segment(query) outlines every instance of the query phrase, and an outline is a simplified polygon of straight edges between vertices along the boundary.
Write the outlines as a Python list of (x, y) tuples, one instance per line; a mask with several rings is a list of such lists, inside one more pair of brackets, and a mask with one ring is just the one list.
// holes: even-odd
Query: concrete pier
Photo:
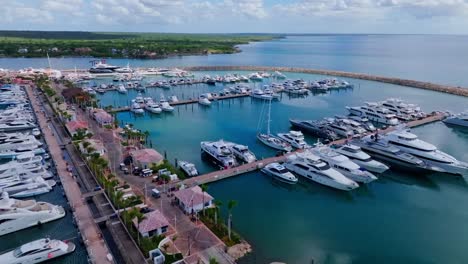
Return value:
[[(224, 170), (221, 170), (194, 177), (183, 180), (182, 183), (189, 186), (199, 185), (209, 183), (236, 176), (256, 170), (260, 169), (269, 164), (275, 162), (281, 162), (285, 161), (288, 156), (293, 154), (296, 152), (300, 152), (303, 150), (297, 150), (294, 152), (285, 154), (281, 156), (268, 158), (251, 163), (246, 164), (236, 167)], [(437, 114), (429, 116), (423, 119), (407, 122), (406, 126), (410, 128), (419, 126), (439, 121), (444, 119), (445, 115), (442, 113), (437, 113)], [(387, 133), (396, 129), (396, 127), (391, 127), (379, 131), (380, 134)], [(343, 144), (347, 139), (339, 139), (341, 140), (334, 141), (328, 144)], [(371, 131), (367, 135), (372, 133)]]

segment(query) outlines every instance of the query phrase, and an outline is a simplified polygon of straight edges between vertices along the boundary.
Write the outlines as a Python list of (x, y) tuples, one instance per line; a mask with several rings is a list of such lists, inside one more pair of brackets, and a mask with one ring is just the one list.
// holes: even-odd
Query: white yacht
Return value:
[(422, 117), (423, 114), (420, 109), (417, 105), (411, 104), (406, 103), (400, 99), (394, 98), (390, 98), (378, 103), (378, 104), (385, 108), (389, 110), (399, 117), (413, 119), (418, 117)]
[(275, 71), (273, 75), (274, 78), (279, 79), (286, 79), (286, 76), (282, 73), (278, 71)]
[(133, 113), (138, 114), (143, 114), (144, 112), (145, 111), (141, 108), (140, 104), (134, 101), (133, 101), (130, 109)]
[(265, 94), (263, 90), (259, 89), (254, 89), (250, 94), (251, 97), (253, 98), (265, 100), (272, 100), (273, 98), (274, 97), (268, 94)]
[(16, 181), (5, 183), (0, 187), (0, 192), (7, 192), (11, 197), (20, 198), (28, 197), (50, 192), (56, 183), (54, 180), (45, 180), (41, 177), (37, 177), (29, 179)]
[(0, 131), (6, 132), (13, 131), (29, 130), (34, 128), (37, 126), (32, 123), (25, 121), (11, 121), (13, 122), (1, 123), (0, 124)]
[(202, 152), (207, 154), (216, 164), (224, 168), (229, 168), (237, 166), (236, 160), (229, 146), (229, 142), (222, 141), (224, 140), (214, 141), (215, 142), (203, 141), (200, 143)]
[(442, 121), (446, 124), (453, 125), (455, 125), (468, 128), (468, 111), (466, 111), (457, 115), (452, 115), (447, 118), (444, 120)]
[(44, 262), (51, 260), (70, 253), (74, 252), (76, 245), (71, 242), (64, 242), (64, 241), (46, 238), (36, 240), (25, 244), (11, 251), (4, 253), (0, 255), (0, 263), (17, 264), (32, 264)]
[(145, 109), (150, 112), (153, 113), (158, 114), (162, 112), (162, 110), (158, 104), (151, 100), (150, 102), (148, 99), (145, 105)]
[(174, 111), (174, 107), (171, 106), (162, 94), (161, 96), (160, 103), (160, 107), (162, 110), (163, 111), (168, 112), (172, 112)]
[(248, 146), (238, 144), (234, 144), (230, 145), (228, 144), (235, 157), (236, 157), (243, 162), (248, 163), (254, 162), (256, 161), (256, 157), (253, 153), (253, 152), (249, 150)]
[(373, 159), (359, 147), (355, 145), (349, 144), (345, 144), (343, 145), (336, 145), (332, 146), (335, 151), (347, 157), (360, 166), (369, 171), (376, 173), (382, 173), (390, 168), (386, 165)]
[(6, 163), (8, 164), (4, 164), (0, 165), (0, 179), (1, 179), (13, 176), (25, 176), (25, 178), (29, 178), (35, 175), (41, 175), (45, 173), (50, 174), (46, 171), (42, 165), (38, 164), (30, 164), (19, 166), (13, 163), (12, 164)]
[(310, 149), (311, 152), (319, 157), (326, 162), (333, 168), (343, 174), (343, 175), (356, 182), (369, 183), (377, 179), (373, 174), (365, 170), (345, 156), (340, 154), (332, 149), (328, 146), (323, 145), (319, 143), (314, 148)]
[(118, 92), (123, 94), (127, 93), (127, 90), (123, 84), (119, 84), (117, 88), (117, 90)]
[(6, 169), (10, 167), (19, 167), (26, 166), (30, 164), (40, 164), (43, 162), (43, 158), (40, 156), (33, 155), (35, 154), (31, 152), (26, 152), (26, 153), (16, 156), (16, 158), (11, 161), (8, 162), (0, 165), (0, 170), (2, 170)]
[(296, 177), (282, 165), (278, 163), (270, 163), (260, 170), (262, 171), (262, 172), (279, 180), (286, 183), (293, 184), (297, 183), (298, 181), (297, 177)]
[(377, 130), (375, 126), (365, 117), (351, 116), (349, 116), (350, 119), (355, 121), (359, 123), (368, 131), (372, 132)]
[(250, 80), (257, 81), (262, 81), (263, 79), (262, 75), (258, 73), (253, 73), (248, 76), (248, 77)]
[[(60, 206), (53, 205), (46, 202), (37, 202), (34, 200), (29, 200), (23, 201), (10, 198), (7, 193), (3, 192), (0, 201), (0, 236), (38, 225), (59, 219), (65, 216), (65, 210)], [(2, 258), (0, 256), (0, 263), (9, 263), (7, 262), (1, 262)]]
[(460, 161), (448, 154), (439, 150), (433, 145), (418, 138), (417, 135), (410, 133), (409, 130), (397, 130), (384, 135), (380, 135), (381, 139), (398, 148), (403, 151), (411, 154), (431, 165), (438, 167), (451, 174), (468, 175), (468, 163)]
[(304, 135), (299, 131), (294, 131), (292, 130), (288, 133), (277, 133), (278, 137), (287, 142), (292, 146), (299, 149), (304, 149), (310, 147), (305, 141), (304, 139)]
[(115, 69), (115, 72), (120, 73), (133, 73), (134, 71), (134, 70), (130, 68), (129, 64), (126, 65), (128, 66), (124, 67)]
[(140, 104), (144, 103), (144, 99), (141, 93), (138, 93), (134, 100), (135, 100), (136, 103)]
[(288, 170), (293, 172), (298, 175), (310, 180), (314, 181), (320, 184), (341, 190), (349, 191), (357, 188), (359, 185), (331, 167), (325, 162), (318, 157), (307, 151), (306, 152), (288, 156), (287, 161), (284, 165)]
[(32, 135), (36, 137), (40, 137), (41, 136), (41, 132), (39, 128), (33, 128), (31, 132)]
[(198, 172), (194, 164), (189, 162), (180, 160), (180, 161), (177, 162), (177, 165), (184, 171), (187, 176), (192, 177), (193, 177), (198, 175)]
[(358, 146), (371, 156), (376, 159), (381, 160), (387, 164), (391, 164), (392, 168), (405, 170), (417, 173), (421, 173), (444, 172), (442, 169), (435, 166), (431, 166), (422, 160), (408, 153), (404, 152), (382, 140), (374, 135), (370, 135), (359, 139), (355, 139), (350, 142), (352, 144)]
[(205, 106), (209, 106), (211, 105), (211, 101), (208, 99), (206, 95), (203, 94), (199, 96), (199, 98), (198, 103)]
[(326, 117), (325, 122), (327, 122), (326, 128), (331, 131), (332, 131), (337, 135), (345, 138), (352, 137), (354, 134), (353, 130), (344, 124), (339, 122), (336, 122), (336, 120), (332, 118), (327, 119)]
[(387, 109), (380, 107), (375, 103), (367, 103), (363, 106), (351, 107), (346, 107), (350, 114), (362, 117), (366, 117), (371, 121), (388, 125), (397, 125), (399, 122), (395, 115)]

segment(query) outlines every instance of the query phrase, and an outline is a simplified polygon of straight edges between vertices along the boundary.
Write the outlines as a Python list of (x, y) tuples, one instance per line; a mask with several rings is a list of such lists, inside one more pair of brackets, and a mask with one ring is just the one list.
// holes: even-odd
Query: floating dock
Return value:
[[(228, 178), (236, 176), (256, 170), (260, 169), (267, 165), (271, 163), (277, 162), (281, 162), (285, 161), (288, 156), (303, 150), (297, 150), (294, 152), (288, 153), (281, 156), (268, 158), (260, 160), (250, 163), (241, 165), (236, 167), (223, 170), (216, 171), (202, 175), (186, 179), (180, 182), (188, 186), (199, 185), (217, 181)], [(427, 117), (423, 119), (411, 121), (405, 125), (410, 128), (419, 126), (443, 120), (445, 118), (445, 114), (441, 113), (437, 113)], [(387, 133), (392, 131), (397, 128), (394, 126), (383, 130), (379, 130), (379, 133)], [(348, 139), (341, 139), (328, 143), (331, 144), (343, 144)], [(370, 132), (365, 134), (366, 136), (374, 133)]]

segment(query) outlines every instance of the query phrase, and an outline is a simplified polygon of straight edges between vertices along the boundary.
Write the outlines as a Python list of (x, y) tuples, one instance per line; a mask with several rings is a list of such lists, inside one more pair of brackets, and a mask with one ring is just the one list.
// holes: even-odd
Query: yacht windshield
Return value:
[(15, 249), (13, 253), (14, 257), (18, 258), (19, 257), (24, 253), (21, 251), (21, 247), (19, 247)]
[(343, 147), (343, 150), (351, 153), (358, 153), (359, 151), (359, 149), (356, 149), (348, 147)]

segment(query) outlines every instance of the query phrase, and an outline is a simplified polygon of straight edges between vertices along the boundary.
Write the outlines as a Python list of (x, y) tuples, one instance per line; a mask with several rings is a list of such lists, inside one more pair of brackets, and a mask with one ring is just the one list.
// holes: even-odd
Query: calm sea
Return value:
[[(216, 65), (252, 65), (301, 67), (350, 71), (413, 79), (460, 86), (468, 86), (466, 61), (468, 61), (468, 36), (432, 35), (314, 35), (310, 36), (289, 36), (284, 39), (254, 43), (239, 46), (243, 52), (239, 54), (222, 55), (174, 57), (158, 60), (143, 60), (109, 59), (109, 63), (123, 66), (129, 63), (133, 67), (144, 66), (152, 67), (161, 66)], [(27, 67), (47, 67), (47, 60), (42, 58), (36, 59), (19, 58), (15, 59), (3, 58), (0, 62), (0, 68), (20, 69)], [(85, 68), (90, 67), (90, 58), (51, 58), (51, 67), (60, 69)]]

